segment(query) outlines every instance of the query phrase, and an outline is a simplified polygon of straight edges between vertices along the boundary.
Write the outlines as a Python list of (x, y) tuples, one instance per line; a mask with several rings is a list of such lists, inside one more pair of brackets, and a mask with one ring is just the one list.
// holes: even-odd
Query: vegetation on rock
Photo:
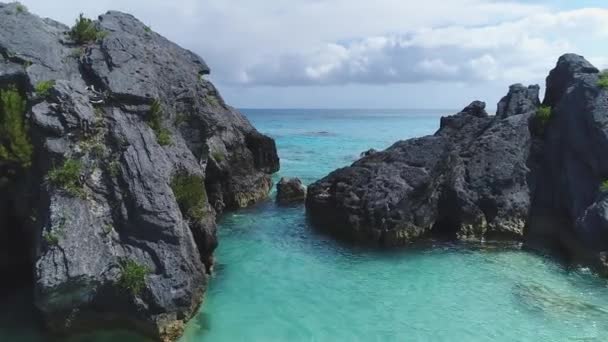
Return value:
[(30, 167), (32, 162), (33, 147), (30, 141), (28, 133), (28, 127), (25, 121), (26, 102), (15, 87), (10, 87), (4, 90), (0, 90), (0, 161), (7, 161), (17, 163), (23, 167)]
[(49, 95), (50, 91), (53, 87), (55, 85), (55, 81), (53, 80), (48, 80), (46, 81), (41, 81), (37, 83), (35, 87), (35, 91), (40, 97), (45, 98)]
[(541, 125), (543, 127), (547, 125), (547, 124), (550, 120), (552, 116), (552, 110), (550, 106), (548, 106), (542, 105), (537, 111), (535, 115), (535, 117)]
[(225, 160), (225, 157), (223, 153), (221, 152), (217, 151), (212, 153), (212, 157), (218, 162), (221, 162)]
[(145, 286), (145, 278), (150, 272), (149, 268), (145, 265), (141, 265), (133, 260), (123, 260), (120, 264), (121, 271), (121, 275), (119, 281), (119, 285), (126, 290), (130, 291), (135, 296), (139, 295)]
[(173, 122), (175, 126), (179, 126), (180, 125), (188, 120), (188, 116), (186, 114), (182, 113), (177, 113), (175, 117), (174, 122)]
[(103, 232), (104, 236), (106, 236), (110, 234), (114, 229), (114, 227), (110, 224), (105, 224), (103, 227)]
[(26, 13), (28, 12), (28, 10), (26, 6), (20, 3), (17, 3), (16, 8), (16, 10), (17, 14)]
[(209, 95), (206, 95), (204, 99), (206, 103), (213, 107), (219, 107), (221, 106), (217, 96), (212, 95), (208, 94)]
[(51, 232), (44, 232), (43, 235), (44, 240), (50, 245), (57, 245), (59, 241), (59, 238), (55, 233)]
[(165, 146), (171, 144), (171, 134), (169, 130), (163, 127), (162, 122), (162, 109), (161, 104), (159, 100), (155, 100), (152, 104), (147, 120), (148, 125), (152, 128), (157, 138), (157, 142), (162, 146)]
[(81, 13), (77, 19), (75, 25), (71, 29), (69, 33), (70, 37), (78, 44), (83, 44), (93, 42), (103, 38), (107, 35), (107, 32), (98, 29), (93, 20), (87, 18)]
[(181, 172), (172, 178), (171, 187), (181, 211), (190, 218), (198, 221), (204, 218), (207, 198), (203, 176), (191, 175)]
[(96, 134), (87, 137), (79, 142), (79, 145), (82, 150), (89, 153), (91, 157), (95, 158), (100, 159), (106, 154), (106, 146), (103, 140), (104, 135), (102, 130), (98, 130)]
[(608, 192), (608, 179), (605, 180), (601, 182), (603, 183), (601, 183), (599, 188), (600, 192)]
[(108, 164), (107, 169), (111, 177), (116, 177), (119, 175), (120, 171), (120, 164), (118, 161), (114, 160)]
[(73, 196), (80, 197), (84, 197), (85, 195), (84, 191), (80, 182), (80, 177), (82, 169), (82, 165), (80, 161), (73, 159), (69, 159), (64, 162), (62, 166), (54, 169), (49, 172), (48, 177), (49, 181), (54, 185), (62, 188)]
[(608, 70), (603, 70), (599, 75), (598, 85), (599, 87), (604, 89), (608, 89)]
[(58, 220), (58, 222), (56, 228), (48, 231), (44, 232), (42, 236), (45, 241), (50, 245), (58, 245), (59, 241), (61, 235), (63, 235), (66, 223), (66, 219), (65, 216), (61, 216)]

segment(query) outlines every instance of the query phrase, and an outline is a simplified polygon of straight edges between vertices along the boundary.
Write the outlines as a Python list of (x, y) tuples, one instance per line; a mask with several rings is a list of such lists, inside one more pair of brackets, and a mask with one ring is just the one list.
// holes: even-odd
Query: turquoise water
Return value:
[[(439, 243), (434, 246), (418, 246), (407, 249), (383, 251), (343, 244), (313, 230), (306, 220), (303, 205), (286, 208), (277, 207), (271, 199), (254, 207), (226, 215), (219, 224), (220, 244), (216, 254), (218, 263), (201, 311), (190, 323), (181, 342), (261, 341), (536, 341), (608, 341), (608, 283), (583, 269), (566, 269), (552, 259), (521, 251), (517, 245), (466, 245)], [(456, 111), (278, 110), (243, 110), (256, 127), (276, 139), (281, 159), (281, 172), (274, 176), (298, 176), (307, 184), (336, 168), (347, 165), (369, 148), (383, 149), (399, 139), (433, 133), (437, 129), (440, 115)], [(44, 342), (29, 322), (28, 309), (20, 306), (27, 301), (16, 298), (14, 303), (0, 302), (0, 341)], [(96, 342), (132, 342), (134, 336), (106, 334), (94, 336)], [(76, 341), (92, 341), (90, 336)]]
[[(608, 289), (605, 282), (584, 270), (568, 270), (553, 260), (519, 250), (518, 246), (472, 246), (442, 244), (405, 250), (380, 251), (344, 245), (314, 231), (306, 220), (303, 206), (279, 208), (270, 200), (255, 207), (225, 216), (220, 223), (220, 245), (217, 251), (218, 265), (202, 310), (190, 324), (182, 342), (219, 341), (608, 341)], [(309, 183), (336, 168), (347, 165), (368, 148), (384, 148), (399, 139), (433, 133), (437, 129), (440, 115), (451, 111), (388, 111), (244, 110), (257, 129), (276, 138), (281, 160), (281, 172), (275, 176), (297, 176)]]

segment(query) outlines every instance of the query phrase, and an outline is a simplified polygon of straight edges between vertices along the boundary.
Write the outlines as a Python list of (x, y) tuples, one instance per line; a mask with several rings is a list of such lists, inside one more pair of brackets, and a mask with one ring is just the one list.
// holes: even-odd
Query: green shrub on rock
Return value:
[(608, 89), (608, 70), (604, 70), (599, 74), (599, 78), (598, 83), (597, 83), (599, 87), (604, 89)]
[(163, 128), (157, 133), (157, 139), (158, 143), (162, 146), (166, 146), (171, 144), (172, 142), (170, 130)]
[(608, 179), (607, 179), (603, 181), (602, 182), (599, 187), (599, 191), (603, 193), (608, 192)]
[(150, 272), (149, 268), (145, 265), (139, 265), (136, 261), (132, 260), (123, 260), (120, 264), (121, 271), (121, 275), (119, 281), (119, 285), (126, 290), (130, 291), (135, 296), (139, 295), (145, 286), (145, 278)]
[(58, 245), (59, 241), (59, 236), (56, 234), (52, 232), (44, 232), (43, 235), (43, 237), (47, 244), (53, 246)]
[(159, 100), (155, 100), (152, 104), (150, 110), (147, 120), (148, 124), (155, 134), (158, 142), (161, 146), (165, 146), (171, 144), (172, 141), (171, 136), (171, 132), (163, 126), (162, 121), (162, 108), (161, 104)]
[(119, 176), (120, 172), (120, 164), (117, 160), (113, 160), (108, 164), (107, 169), (110, 175), (110, 176), (115, 178)]
[(53, 80), (48, 80), (46, 81), (41, 81), (37, 83), (35, 87), (35, 91), (40, 97), (45, 98), (49, 95), (50, 91), (53, 87), (55, 85), (55, 81)]
[(103, 39), (107, 34), (107, 32), (99, 30), (92, 19), (87, 18), (81, 13), (76, 21), (75, 25), (71, 29), (69, 33), (70, 37), (78, 44), (83, 44), (98, 41), (96, 40)]
[(73, 159), (69, 159), (64, 162), (62, 166), (54, 169), (49, 172), (48, 177), (49, 181), (54, 185), (62, 188), (72, 195), (78, 197), (84, 197), (85, 195), (84, 190), (80, 182), (80, 177), (82, 169), (82, 165), (80, 161)]
[(184, 215), (192, 219), (199, 221), (203, 219), (205, 214), (205, 208), (207, 199), (204, 181), (203, 177), (195, 175), (190, 175), (184, 172), (181, 172), (172, 178), (171, 187), (175, 197), (180, 208)]
[(20, 3), (17, 3), (16, 8), (16, 12), (17, 14), (26, 13), (28, 12), (28, 10), (26, 6)]
[(28, 127), (25, 121), (26, 102), (15, 87), (9, 87), (8, 89), (0, 90), (0, 161), (7, 161), (17, 163), (22, 167), (27, 167), (31, 166), (32, 160), (33, 148), (28, 133)]
[(538, 121), (543, 127), (547, 125), (547, 124), (550, 120), (552, 116), (552, 110), (550, 106), (548, 106), (542, 105), (537, 111), (535, 117)]

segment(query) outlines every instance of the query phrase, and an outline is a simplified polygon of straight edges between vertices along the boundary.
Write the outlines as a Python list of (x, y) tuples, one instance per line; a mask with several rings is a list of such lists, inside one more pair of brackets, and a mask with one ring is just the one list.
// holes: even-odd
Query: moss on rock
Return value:
[(205, 209), (207, 198), (203, 176), (191, 175), (181, 172), (172, 178), (171, 187), (177, 202), (183, 214), (192, 219), (199, 221), (203, 219), (205, 214)]

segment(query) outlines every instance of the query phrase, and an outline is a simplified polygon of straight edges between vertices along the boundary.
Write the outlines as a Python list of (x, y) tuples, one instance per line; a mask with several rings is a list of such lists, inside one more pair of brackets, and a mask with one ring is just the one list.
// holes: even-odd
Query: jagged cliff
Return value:
[(74, 30), (50, 19), (43, 19), (31, 14), (21, 4), (0, 4), (0, 267), (4, 278), (24, 279), (34, 284), (36, 304), (51, 332), (66, 333), (103, 327), (128, 327), (156, 339), (174, 340), (199, 306), (213, 262), (213, 251), (217, 245), (215, 219), (223, 210), (246, 206), (266, 197), (271, 185), (270, 174), (278, 170), (279, 164), (274, 141), (256, 131), (246, 118), (225, 103), (214, 86), (204, 78), (211, 71), (199, 56), (165, 39), (127, 13), (109, 12), (93, 22), (82, 18)]
[(454, 239), (505, 239), (523, 241), (529, 246), (559, 250), (574, 261), (595, 266), (597, 270), (606, 271), (605, 254), (608, 248), (608, 163), (604, 156), (608, 143), (608, 91), (601, 81), (599, 71), (581, 56), (570, 54), (561, 57), (547, 79), (546, 95), (542, 107), (538, 97), (539, 86), (514, 85), (500, 102), (495, 116), (488, 116), (484, 103), (476, 101), (457, 114), (442, 118), (440, 128), (434, 135), (398, 142), (384, 151), (369, 153), (349, 167), (339, 169), (308, 187), (307, 213), (318, 226), (352, 240), (383, 245), (402, 245), (424, 238), (448, 237)]

